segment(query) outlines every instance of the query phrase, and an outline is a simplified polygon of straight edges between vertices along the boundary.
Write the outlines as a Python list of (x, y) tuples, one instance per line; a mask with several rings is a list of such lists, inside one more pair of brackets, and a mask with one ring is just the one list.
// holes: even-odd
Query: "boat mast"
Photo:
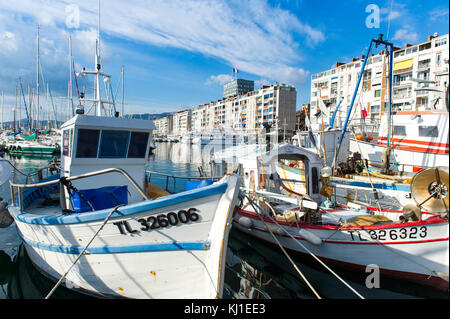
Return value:
[(1, 128), (3, 131), (4, 127), (4, 93), (2, 90), (2, 117)]
[(36, 73), (37, 77), (36, 81), (37, 97), (37, 114), (36, 116), (37, 118), (36, 128), (38, 131), (40, 126), (39, 121), (39, 111), (40, 107), (39, 96), (40, 91), (39, 88), (40, 84), (39, 79), (39, 66), (40, 62), (39, 55), (39, 23), (37, 26), (37, 67), (36, 65), (37, 70)]
[(96, 116), (101, 116), (101, 109), (102, 105), (100, 93), (100, 75), (99, 73), (101, 69), (100, 48), (100, 17), (101, 11), (100, 0), (98, 0), (98, 30), (96, 45), (96, 52), (95, 63), (96, 75), (95, 73), (96, 79), (96, 91), (97, 109)]
[[(112, 76), (102, 72), (101, 71), (101, 62), (100, 51), (101, 53), (100, 44), (100, 0), (98, 2), (98, 31), (96, 43), (95, 66), (94, 71), (89, 71), (84, 69), (76, 76), (83, 77), (88, 74), (95, 76), (95, 95), (93, 99), (87, 99), (83, 93), (80, 98), (80, 107), (81, 105), (81, 100), (87, 102), (85, 101), (93, 102), (92, 107), (95, 107), (95, 113), (98, 117), (102, 115), (102, 109), (105, 109), (105, 115), (109, 115), (103, 105), (107, 104), (115, 108), (115, 102), (105, 100), (104, 102), (101, 98), (100, 83), (100, 77), (104, 77), (105, 83), (109, 81)], [(82, 109), (81, 114), (85, 112)]]
[[(385, 41), (382, 39), (383, 35), (381, 33), (377, 39), (372, 39), (367, 50), (359, 75), (356, 85), (349, 108), (347, 114), (345, 121), (336, 149), (334, 156), (333, 163), (332, 167), (336, 167), (336, 162), (341, 146), (344, 137), (354, 104), (358, 91), (360, 83), (364, 73), (365, 66), (371, 51), (372, 45), (374, 43), (376, 48), (380, 44), (384, 45), (389, 50), (390, 54), (389, 59), (390, 63), (389, 68), (389, 75), (390, 79), (389, 80), (390, 86), (389, 90), (392, 91), (392, 71), (393, 49), (393, 44)], [(389, 94), (389, 109), (391, 106), (392, 94)], [(389, 135), (388, 138), (389, 141)]]
[(72, 82), (72, 78), (73, 72), (72, 68), (73, 64), (72, 49), (72, 44), (71, 37), (69, 34), (69, 80), (68, 99), (68, 110), (72, 110), (72, 116), (76, 115), (75, 114), (73, 104), (72, 87), (73, 89)]
[(124, 116), (124, 67), (122, 66), (121, 74), (122, 78), (122, 98), (121, 105), (122, 103), (121, 112), (123, 118)]
[(17, 85), (16, 83), (15, 92), (15, 100), (14, 113), (14, 117), (13, 121), (14, 125), (14, 142), (16, 139), (16, 133), (17, 129), (16, 124), (16, 120), (17, 104)]

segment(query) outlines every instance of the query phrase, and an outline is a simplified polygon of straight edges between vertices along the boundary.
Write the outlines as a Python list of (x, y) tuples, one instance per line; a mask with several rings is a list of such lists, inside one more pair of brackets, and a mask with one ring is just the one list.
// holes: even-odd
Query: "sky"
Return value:
[[(434, 33), (447, 34), (449, 29), (449, 5), (447, 0), (412, 1), (408, 0), (348, 0), (344, 1), (276, 0), (103, 0), (101, 4), (100, 25), (100, 46), (103, 71), (112, 75), (112, 87), (117, 100), (121, 101), (121, 69), (124, 68), (125, 113), (151, 113), (174, 112), (218, 100), (223, 97), (223, 84), (231, 79), (233, 67), (238, 69), (237, 77), (255, 81), (255, 89), (267, 84), (283, 83), (295, 86), (297, 92), (297, 109), (304, 103), (309, 103), (311, 75), (330, 68), (337, 62), (348, 62), (364, 53), (372, 39), (383, 33), (384, 38), (400, 48), (406, 43), (413, 44), (423, 42)], [(41, 77), (40, 102), (43, 115), (51, 104), (47, 101), (43, 82), (48, 84), (58, 114), (68, 114), (67, 97), (69, 74), (69, 35), (72, 39), (72, 53), (77, 73), (83, 67), (93, 70), (98, 26), (98, 5), (96, 0), (0, 0), (0, 91), (4, 92), (4, 121), (12, 118), (16, 87), (20, 79), (24, 93), (18, 96), (28, 104), (28, 86), (36, 88), (37, 25), (39, 25)], [(80, 91), (92, 92), (92, 80), (76, 78)], [(73, 94), (76, 99), (77, 93), (74, 81)]]

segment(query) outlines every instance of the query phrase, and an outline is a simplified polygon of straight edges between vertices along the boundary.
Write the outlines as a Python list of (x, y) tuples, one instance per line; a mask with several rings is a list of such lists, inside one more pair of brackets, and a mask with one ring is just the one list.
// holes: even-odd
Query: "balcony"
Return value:
[(395, 94), (394, 92), (393, 97), (393, 99), (401, 99), (410, 98), (411, 96), (411, 94), (409, 93), (399, 93)]

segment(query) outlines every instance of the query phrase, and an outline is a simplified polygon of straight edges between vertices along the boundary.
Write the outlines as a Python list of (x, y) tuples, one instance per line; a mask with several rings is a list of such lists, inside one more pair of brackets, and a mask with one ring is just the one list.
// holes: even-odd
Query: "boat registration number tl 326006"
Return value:
[(171, 212), (164, 214), (153, 215), (146, 218), (141, 218), (136, 221), (141, 224), (139, 230), (132, 227), (128, 221), (121, 221), (112, 223), (117, 226), (120, 233), (124, 235), (136, 233), (140, 231), (149, 231), (163, 227), (175, 226), (179, 224), (185, 224), (191, 222), (196, 222), (200, 220), (199, 210), (195, 208), (190, 208), (187, 210), (181, 210), (177, 212)]

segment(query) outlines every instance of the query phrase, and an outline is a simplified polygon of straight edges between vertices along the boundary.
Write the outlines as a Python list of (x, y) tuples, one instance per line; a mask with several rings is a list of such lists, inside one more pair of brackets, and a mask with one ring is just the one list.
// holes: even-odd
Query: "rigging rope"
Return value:
[[(269, 227), (266, 227), (269, 232), (272, 236), (282, 251), (291, 263), (295, 269), (311, 290), (318, 299), (322, 299), (320, 296), (312, 286), (304, 275), (298, 267), (285, 250), (281, 244), (273, 233)], [(265, 224), (265, 222), (258, 212), (258, 210), (255, 206), (255, 205), (261, 209), (259, 206), (244, 193), (244, 195), (247, 199), (257, 214), (261, 221)]]
[(87, 244), (83, 250), (78, 256), (68, 269), (55, 285), (45, 298), (45, 299), (49, 299), (56, 289), (62, 282), (72, 268), (79, 260), (84, 254), (92, 242), (103, 228), (112, 215), (119, 207), (124, 206), (124, 204), (120, 204), (112, 209), (110, 213), (109, 213), (100, 227), (96, 232), (94, 235)]
[[(277, 221), (272, 218), (272, 217), (268, 216), (269, 219), (281, 229), (289, 236), (306, 251), (314, 258), (332, 274), (346, 286), (353, 292), (361, 299), (366, 299), (361, 295), (338, 275), (322, 261), (306, 247), (294, 237), (285, 229), (279, 225)], [(260, 219), (265, 225), (265, 222), (257, 211), (255, 209), (255, 211)], [(275, 237), (268, 227), (267, 228), (273, 237), (275, 238)], [(246, 194), (247, 199), (249, 199)], [(254, 205), (251, 202), (252, 206)], [(279, 243), (278, 240), (277, 243)]]

